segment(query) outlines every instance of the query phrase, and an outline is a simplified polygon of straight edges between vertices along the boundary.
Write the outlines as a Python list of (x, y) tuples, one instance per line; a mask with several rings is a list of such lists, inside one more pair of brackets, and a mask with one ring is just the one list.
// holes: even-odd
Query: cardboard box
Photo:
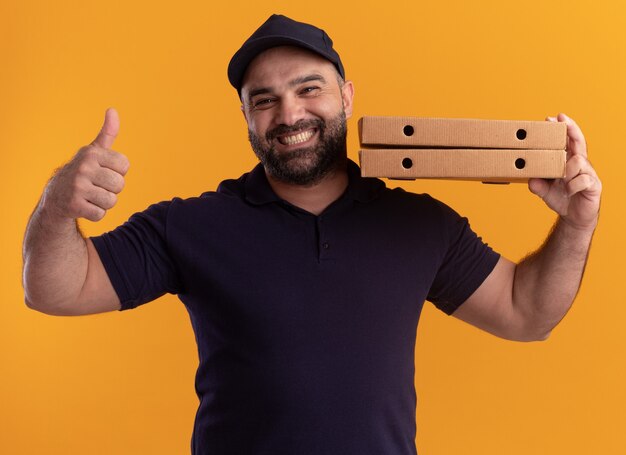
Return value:
[(397, 179), (411, 179), (424, 178), (474, 180), (486, 182), (523, 182), (532, 177), (549, 178), (563, 178), (565, 169), (566, 152), (562, 150), (526, 150), (504, 149), (362, 149), (359, 153), (362, 177), (383, 177)]
[(430, 118), (408, 117), (385, 117), (367, 116), (359, 119), (359, 139), (362, 147), (424, 147), (482, 148), (557, 150), (564, 150), (566, 146), (566, 125), (561, 123), (542, 121), (486, 120), (470, 119)]

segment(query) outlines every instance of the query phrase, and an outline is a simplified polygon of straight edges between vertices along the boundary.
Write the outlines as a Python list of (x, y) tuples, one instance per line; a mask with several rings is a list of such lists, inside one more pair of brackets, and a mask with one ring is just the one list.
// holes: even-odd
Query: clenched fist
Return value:
[(93, 221), (98, 221), (117, 203), (117, 196), (124, 187), (124, 176), (127, 172), (129, 167), (129, 160), (120, 153), (110, 150), (119, 131), (119, 116), (115, 109), (111, 108), (106, 111), (104, 123), (98, 135), (92, 143), (80, 149), (70, 162), (57, 171), (46, 188), (42, 202), (43, 206), (53, 217), (58, 218), (72, 219), (83, 218)]

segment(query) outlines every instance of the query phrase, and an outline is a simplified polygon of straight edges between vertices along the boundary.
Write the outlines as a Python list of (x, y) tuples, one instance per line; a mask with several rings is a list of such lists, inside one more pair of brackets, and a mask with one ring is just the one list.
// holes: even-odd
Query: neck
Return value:
[(348, 184), (348, 177), (346, 165), (331, 172), (315, 184), (305, 186), (286, 183), (275, 179), (266, 172), (267, 179), (272, 189), (279, 197), (293, 205), (309, 212), (315, 215), (321, 214), (324, 210), (344, 193)]

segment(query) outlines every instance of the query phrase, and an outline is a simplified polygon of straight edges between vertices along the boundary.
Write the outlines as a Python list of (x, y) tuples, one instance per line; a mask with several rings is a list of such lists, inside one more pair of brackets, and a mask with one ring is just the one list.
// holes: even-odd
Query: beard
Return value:
[[(249, 129), (248, 133), (250, 142), (253, 150), (269, 175), (275, 179), (285, 183), (306, 186), (310, 186), (320, 182), (323, 178), (345, 165), (347, 158), (347, 148), (346, 144), (347, 132), (345, 112), (341, 110), (339, 114), (327, 122), (321, 119), (301, 120), (290, 126), (281, 125), (267, 132), (264, 141), (257, 135)], [(314, 127), (319, 137), (316, 145), (279, 153), (270, 144), (280, 135), (306, 130)]]

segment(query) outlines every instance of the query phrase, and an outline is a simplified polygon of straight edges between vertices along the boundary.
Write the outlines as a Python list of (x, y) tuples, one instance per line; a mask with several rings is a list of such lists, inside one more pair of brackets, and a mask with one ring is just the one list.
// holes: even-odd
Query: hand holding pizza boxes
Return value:
[(562, 178), (565, 172), (567, 129), (566, 123), (540, 121), (524, 121), (399, 117), (381, 117), (367, 116), (359, 119), (360, 157), (361, 172), (364, 177), (385, 177), (395, 179), (409, 179), (424, 178), (477, 180), (485, 182), (524, 182), (531, 178)]

